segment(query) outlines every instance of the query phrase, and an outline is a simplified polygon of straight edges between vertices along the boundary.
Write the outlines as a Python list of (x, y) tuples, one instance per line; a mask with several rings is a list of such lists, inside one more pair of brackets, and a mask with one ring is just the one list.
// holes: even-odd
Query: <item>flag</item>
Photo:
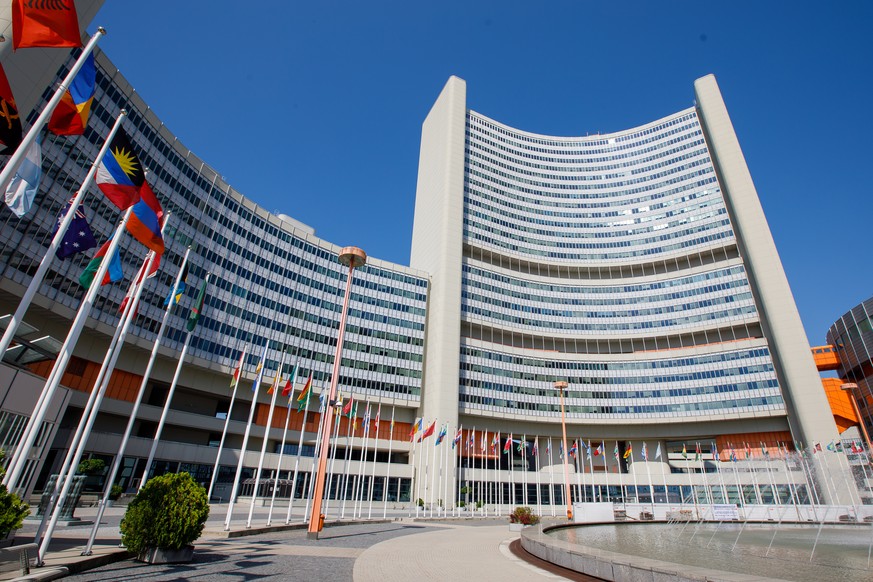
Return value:
[(354, 397), (353, 393), (349, 401), (345, 405), (342, 410), (342, 415), (346, 416), (351, 419), (352, 410), (354, 402)]
[(20, 118), (15, 101), (4, 70), (0, 64), (0, 147), (0, 155), (11, 155), (18, 147), (22, 141), (23, 136)]
[(559, 442), (559, 459), (563, 460), (564, 458), (563, 443), (561, 442)]
[(683, 443), (682, 456), (685, 459), (687, 459), (687, 451), (685, 443)]
[(546, 453), (549, 458), (551, 458), (551, 439), (550, 437), (547, 441), (547, 449)]
[(265, 363), (268, 345), (268, 341), (264, 346), (264, 350), (255, 370), (256, 376), (252, 386), (252, 392), (256, 393), (261, 381), (263, 375), (264, 365)]
[(140, 200), (133, 205), (133, 211), (127, 223), (127, 229), (134, 238), (159, 255), (164, 252), (165, 247), (161, 231), (164, 214), (161, 205), (147, 182), (144, 180), (139, 191)]
[(188, 332), (193, 332), (197, 324), (199, 318), (203, 310), (205, 299), (208, 276), (203, 280), (193, 307), (192, 308), (188, 318), (186, 328)]
[(415, 436), (418, 431), (421, 430), (422, 424), (422, 417), (418, 417), (411, 427), (410, 438), (410, 442), (413, 442), (415, 440)]
[(572, 445), (569, 449), (568, 454), (569, 452), (569, 457), (575, 459), (578, 451), (578, 447), (577, 442), (578, 441), (574, 440)]
[[(56, 256), (60, 259), (64, 259), (77, 253), (86, 251), (96, 247), (97, 243), (93, 233), (81, 208), (77, 208), (75, 215), (64, 234), (61, 242), (56, 251)], [(56, 234), (59, 227), (70, 207), (70, 202), (59, 215), (51, 236)]]
[(462, 437), (462, 431), (460, 427), (452, 441), (452, 448), (453, 450), (460, 441)]
[[(85, 289), (89, 289), (100, 266), (102, 259), (108, 250), (112, 240), (111, 236), (97, 251), (79, 278), (80, 283)], [(117, 282), (123, 280), (123, 272), (118, 249), (116, 249), (114, 254), (109, 260), (109, 266), (101, 284), (104, 285)]]
[(490, 446), (490, 452), (492, 455), (497, 454), (497, 449), (499, 445), (500, 439), (499, 433), (496, 433), (493, 437)]
[(701, 448), (699, 442), (696, 444), (695, 461), (701, 461), (702, 457)]
[(648, 462), (647, 444), (644, 440), (641, 450), (641, 454), (644, 461)]
[(832, 452), (835, 452), (835, 447), (833, 439), (827, 446), (826, 444), (826, 449)]
[(813, 449), (813, 453), (818, 452), (822, 452), (822, 448), (820, 443), (815, 441)]
[(503, 453), (508, 455), (511, 451), (512, 435), (511, 437), (511, 433), (508, 438), (507, 438), (503, 449)]
[(140, 199), (140, 191), (144, 181), (144, 171), (141, 163), (134, 152), (128, 137), (121, 127), (111, 140), (109, 149), (99, 163), (95, 181), (102, 192), (106, 195), (108, 199), (120, 209), (124, 210), (137, 203)]
[(732, 442), (729, 446), (730, 450), (730, 461), (733, 462), (737, 462), (737, 458), (735, 450), (733, 445)]
[(57, 135), (83, 135), (86, 128), (95, 91), (96, 71), (93, 52), (88, 55), (82, 67), (63, 96), (53, 113), (47, 125), (49, 131)]
[(267, 391), (267, 395), (273, 394), (278, 385), (281, 381), (281, 369), (279, 369), (273, 381), (270, 385)]
[(367, 435), (369, 434), (370, 418), (370, 405), (368, 402), (367, 406), (363, 421), (364, 434)]
[(475, 428), (472, 433), (470, 433), (468, 441), (466, 446), (466, 450), (470, 451), (469, 450), (474, 447), (474, 442)]
[[(313, 375), (313, 371), (310, 371), (310, 374), (303, 388), (297, 398), (298, 412), (304, 409), (308, 404), (312, 388)], [(287, 395), (291, 395), (291, 391), (289, 390)], [(283, 390), (283, 396), (287, 394)]]
[(525, 443), (526, 444), (524, 440), (519, 440), (516, 448), (517, 452), (524, 454), (524, 450), (523, 443)]
[(374, 423), (374, 428), (377, 432), (378, 434), (380, 419), (381, 407), (381, 403), (379, 403)]
[(171, 287), (169, 294), (164, 302), (164, 307), (169, 306), (171, 302), (178, 304), (182, 297), (187, 286), (186, 280), (188, 273), (188, 264), (186, 263), (183, 271), (180, 277), (178, 277), (179, 283), (177, 287), (173, 288)]
[(420, 437), (419, 436), (418, 442), (420, 442), (424, 439), (430, 436), (434, 433), (436, 421), (435, 419), (428, 428), (424, 431)]
[(599, 456), (603, 455), (604, 451), (604, 447), (603, 443), (602, 443), (598, 445), (594, 451), (594, 456)]
[(350, 412), (349, 417), (352, 421), (352, 429), (354, 432), (357, 428), (357, 421), (358, 419), (357, 414), (358, 402), (355, 401), (352, 407)]
[(661, 450), (660, 443), (659, 441), (657, 445), (655, 459), (660, 459), (661, 457)]
[(145, 271), (145, 267), (152, 253), (150, 253), (141, 266), (133, 283), (130, 285), (127, 293), (120, 303), (118, 311), (119, 314), (123, 313), (126, 306), (133, 298), (135, 296), (137, 287), (142, 283), (143, 279), (146, 279), (155, 277), (160, 263), (160, 257), (156, 256), (151, 260), (151, 264), (146, 274)]
[(751, 457), (751, 450), (748, 443), (746, 441), (745, 446), (745, 458), (748, 459)]
[(852, 441), (851, 448), (851, 452), (854, 454), (858, 454), (862, 452), (862, 449), (857, 445), (857, 441)]
[(436, 439), (435, 446), (441, 444), (447, 433), (447, 425), (443, 425), (440, 430), (438, 434)]
[(613, 452), (615, 460), (618, 461), (619, 459), (619, 451), (618, 446), (616, 441), (616, 444), (614, 448), (614, 452)]
[(631, 443), (626, 450), (623, 455), (623, 459), (627, 459), (631, 456), (632, 452), (632, 443)]
[(56, 0), (36, 2), (32, 0), (12, 0), (13, 45), (14, 51), (20, 48), (43, 47), (82, 47), (81, 36), (74, 0)]
[(533, 442), (532, 455), (534, 457), (538, 456), (538, 438)]
[(231, 378), (230, 387), (232, 387), (238, 382), (240, 377), (242, 364), (245, 357), (245, 351), (243, 351), (237, 366), (233, 372)]
[(41, 137), (33, 141), (11, 180), (6, 188), (5, 197), (6, 204), (15, 215), (19, 218), (23, 217), (31, 207), (35, 196), (38, 190), (42, 167)]
[[(296, 376), (298, 371), (298, 365), (296, 362), (286, 382), (286, 384), (283, 388), (281, 394), (283, 396), (289, 396), (293, 390), (293, 385), (296, 380)], [(289, 403), (290, 405), (290, 398)]]

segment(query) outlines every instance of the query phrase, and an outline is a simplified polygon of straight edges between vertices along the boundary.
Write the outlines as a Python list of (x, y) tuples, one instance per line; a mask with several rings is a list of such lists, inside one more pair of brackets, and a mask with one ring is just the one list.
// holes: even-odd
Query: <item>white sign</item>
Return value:
[(712, 507), (713, 520), (722, 521), (739, 520), (738, 506), (735, 504), (714, 504)]

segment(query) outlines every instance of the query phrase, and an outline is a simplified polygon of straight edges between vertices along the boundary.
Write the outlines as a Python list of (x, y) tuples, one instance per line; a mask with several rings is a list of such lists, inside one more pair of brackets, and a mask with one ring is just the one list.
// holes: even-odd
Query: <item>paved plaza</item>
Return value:
[[(121, 547), (118, 526), (125, 508), (109, 508), (104, 516), (92, 558), (79, 556), (92, 526), (66, 526), (57, 528), (44, 568), (33, 568), (34, 580), (53, 567), (66, 566), (74, 573), (64, 579), (74, 581), (161, 580), (231, 580), (384, 582), (418, 580), (469, 580), (486, 581), (568, 579), (528, 563), (511, 552), (510, 545), (519, 535), (508, 530), (508, 518), (418, 519), (401, 510), (392, 511), (385, 520), (347, 522), (326, 527), (318, 540), (308, 540), (305, 529), (284, 529), (285, 509), (273, 513), (273, 529), (265, 529), (266, 509), (256, 508), (251, 529), (246, 528), (248, 505), (238, 503), (231, 529), (231, 537), (223, 530), (227, 505), (213, 505), (204, 533), (195, 545), (195, 562), (188, 564), (153, 566), (128, 559)], [(36, 528), (36, 523), (28, 522), (16, 537), (22, 543), (29, 542)], [(97, 512), (92, 508), (79, 508), (75, 514), (86, 521)], [(13, 579), (18, 574), (7, 571), (0, 579)]]

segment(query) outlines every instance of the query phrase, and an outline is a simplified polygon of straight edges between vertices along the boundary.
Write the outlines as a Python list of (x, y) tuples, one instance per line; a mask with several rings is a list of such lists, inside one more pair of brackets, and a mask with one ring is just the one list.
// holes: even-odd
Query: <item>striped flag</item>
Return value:
[(311, 371), (306, 383), (300, 394), (297, 399), (298, 412), (304, 409), (308, 405), (309, 399), (311, 393), (313, 376), (313, 372)]

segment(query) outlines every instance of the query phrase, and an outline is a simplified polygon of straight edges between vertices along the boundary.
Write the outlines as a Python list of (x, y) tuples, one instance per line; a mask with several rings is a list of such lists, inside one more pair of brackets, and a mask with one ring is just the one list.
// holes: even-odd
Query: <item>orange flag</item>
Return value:
[(73, 0), (46, 0), (38, 2), (31, 0), (13, 0), (12, 5), (13, 37), (13, 48), (44, 47), (82, 47), (81, 37), (76, 10)]
[(12, 155), (22, 141), (22, 127), (19, 114), (4, 70), (0, 64), (0, 154)]

